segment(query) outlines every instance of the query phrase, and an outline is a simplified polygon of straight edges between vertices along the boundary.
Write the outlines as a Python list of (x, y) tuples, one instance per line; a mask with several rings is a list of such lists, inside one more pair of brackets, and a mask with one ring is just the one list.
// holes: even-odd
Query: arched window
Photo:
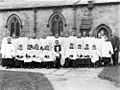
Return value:
[(61, 31), (63, 31), (63, 22), (61, 17), (57, 14), (53, 17), (52, 24), (51, 22), (52, 26), (52, 31), (53, 35), (57, 34), (55, 33), (60, 34)]
[(14, 32), (17, 37), (19, 37), (20, 36), (21, 26), (20, 18), (16, 15), (12, 15), (8, 18), (7, 25), (8, 29), (10, 32), (10, 36), (14, 35), (13, 34)]
[(52, 14), (49, 19), (48, 23), (52, 32), (53, 35), (57, 34), (56, 33), (60, 35), (60, 33), (64, 31), (64, 27), (66, 27), (66, 22), (64, 17), (60, 12), (56, 12)]
[(109, 37), (111, 36), (112, 31), (107, 25), (103, 24), (100, 25), (96, 28), (94, 32), (94, 36), (98, 37), (98, 34), (102, 31), (105, 33), (103, 34)]

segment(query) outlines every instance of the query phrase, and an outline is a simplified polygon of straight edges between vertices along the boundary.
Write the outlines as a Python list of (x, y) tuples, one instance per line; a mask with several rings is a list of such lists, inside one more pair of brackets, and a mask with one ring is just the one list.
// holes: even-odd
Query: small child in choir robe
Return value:
[(96, 45), (94, 45), (92, 46), (91, 55), (91, 62), (93, 63), (94, 67), (94, 68), (98, 67), (100, 57), (101, 57), (100, 51), (96, 49)]
[(60, 45), (58, 40), (56, 40), (55, 43), (54, 50), (56, 59), (55, 62), (55, 68), (60, 68), (61, 64), (62, 51), (62, 49), (61, 45)]
[(4, 66), (7, 66), (7, 68), (11, 68), (14, 67), (14, 59), (15, 53), (15, 49), (12, 43), (12, 39), (11, 38), (7, 38), (7, 44), (5, 45), (4, 58), (5, 58), (3, 62)]
[(43, 59), (43, 63), (44, 62), (46, 68), (49, 68), (53, 67), (53, 63), (55, 62), (55, 56), (53, 52), (52, 53), (52, 49), (51, 51), (48, 45), (46, 47), (45, 45), (45, 50), (44, 50), (42, 55)]
[(24, 67), (24, 61), (26, 54), (24, 49), (23, 51), (23, 46), (21, 45), (20, 44), (16, 52), (15, 57), (15, 67)]
[(33, 50), (33, 46), (30, 44), (28, 44), (27, 47), (26, 54), (26, 58), (24, 60), (24, 65), (25, 67), (23, 68), (31, 68), (32, 62), (33, 51), (31, 50)]
[(83, 45), (79, 44), (76, 52), (77, 52), (77, 56), (76, 63), (77, 61), (76, 66), (80, 66), (83, 67), (83, 53), (84, 49), (83, 51), (82, 46)]
[(65, 56), (65, 62), (64, 67), (66, 68), (70, 67), (74, 67), (75, 68), (76, 67), (75, 62), (76, 64), (76, 58), (77, 54), (76, 56), (76, 50), (73, 43), (70, 43), (69, 49), (66, 51)]
[(77, 58), (83, 58), (83, 52), (82, 45), (80, 44), (78, 45), (77, 54)]
[(91, 53), (89, 48), (89, 44), (86, 44), (84, 49), (83, 52), (83, 58), (84, 56), (83, 64), (86, 65), (87, 64), (90, 68), (91, 64)]
[(37, 43), (34, 47), (34, 49), (32, 51), (33, 55), (31, 59), (32, 59), (32, 68), (41, 68), (42, 57), (41, 59), (40, 55), (42, 54), (42, 49), (41, 51), (38, 44)]

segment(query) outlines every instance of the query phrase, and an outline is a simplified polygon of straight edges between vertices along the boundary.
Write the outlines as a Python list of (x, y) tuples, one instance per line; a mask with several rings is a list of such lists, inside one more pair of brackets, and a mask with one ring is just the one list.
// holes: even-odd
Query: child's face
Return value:
[(35, 50), (38, 50), (39, 49), (39, 45), (37, 43), (34, 47)]
[(93, 46), (92, 49), (95, 50), (96, 50), (96, 46)]
[(9, 43), (11, 43), (11, 38), (8, 38), (7, 41)]
[(86, 45), (85, 48), (89, 49), (89, 45)]
[(30, 46), (29, 44), (27, 47), (28, 50), (31, 50), (32, 48), (31, 44)]
[(59, 34), (55, 34), (55, 37), (58, 38), (59, 36)]
[(23, 50), (23, 48), (20, 44), (19, 49), (19, 50)]
[(82, 46), (80, 45), (78, 45), (78, 49), (82, 49)]
[(49, 50), (49, 46), (47, 46), (46, 45), (45, 50)]
[(74, 44), (70, 44), (70, 47), (74, 47)]
[(59, 41), (57, 40), (55, 41), (56, 45), (59, 45)]

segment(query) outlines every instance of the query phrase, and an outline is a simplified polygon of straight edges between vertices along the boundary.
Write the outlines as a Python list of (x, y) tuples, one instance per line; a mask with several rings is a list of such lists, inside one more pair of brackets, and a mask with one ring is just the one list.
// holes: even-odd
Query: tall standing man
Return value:
[(112, 36), (111, 41), (113, 48), (114, 54), (112, 55), (113, 63), (114, 66), (117, 66), (118, 64), (119, 51), (119, 47), (120, 43), (119, 36), (118, 38), (117, 33), (114, 33)]

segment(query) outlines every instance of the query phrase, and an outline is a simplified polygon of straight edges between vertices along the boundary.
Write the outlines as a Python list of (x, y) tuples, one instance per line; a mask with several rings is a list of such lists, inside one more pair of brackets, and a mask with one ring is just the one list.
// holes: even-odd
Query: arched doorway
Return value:
[(99, 33), (102, 31), (104, 34), (105, 35), (109, 38), (111, 36), (112, 32), (111, 28), (104, 24), (99, 25), (95, 30), (94, 33), (95, 38), (96, 37), (98, 37)]
[(64, 17), (63, 16), (61, 13), (55, 12), (56, 13), (52, 14), (48, 22), (49, 22), (49, 25), (53, 35), (57, 34), (61, 35), (59, 34), (64, 31), (65, 21)]
[(10, 36), (14, 35), (12, 34), (15, 33), (16, 37), (19, 37), (21, 32), (21, 28), (22, 26), (21, 19), (16, 15), (14, 14), (12, 15), (8, 18), (7, 23), (6, 25), (8, 29), (10, 32)]

